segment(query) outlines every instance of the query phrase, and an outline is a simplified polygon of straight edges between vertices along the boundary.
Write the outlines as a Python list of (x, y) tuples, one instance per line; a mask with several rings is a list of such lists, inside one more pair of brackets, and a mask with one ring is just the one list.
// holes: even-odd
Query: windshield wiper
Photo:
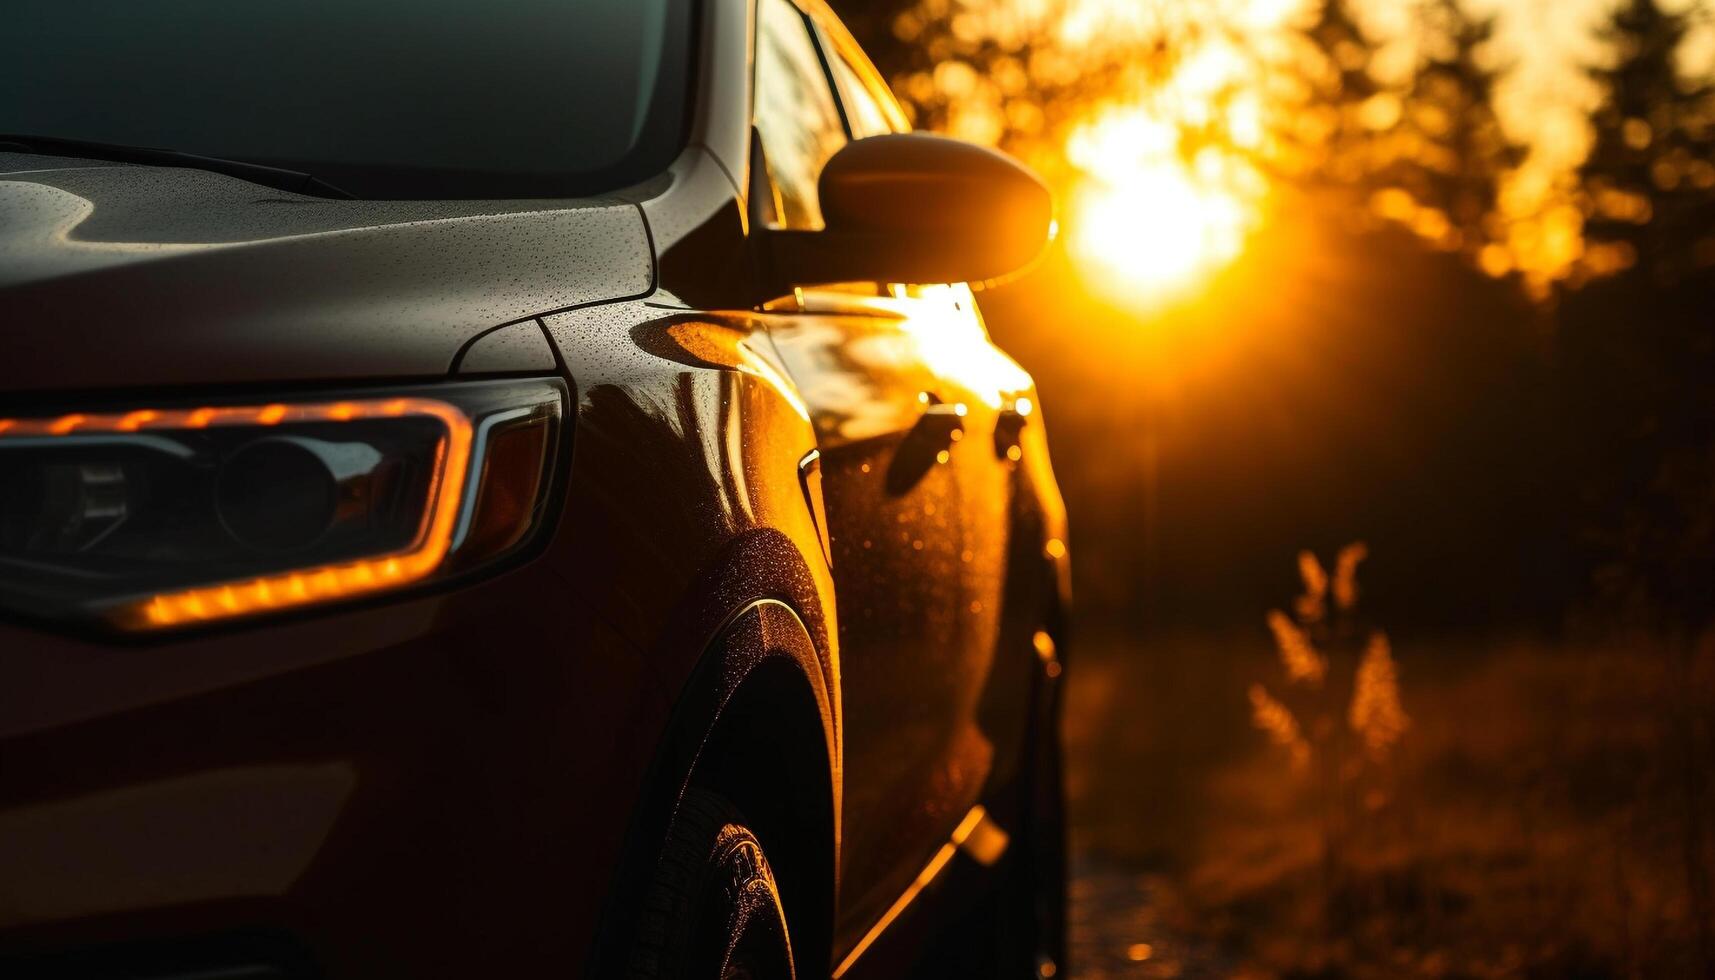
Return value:
[(351, 199), (353, 194), (310, 174), (246, 161), (205, 156), (173, 150), (30, 135), (0, 134), (0, 151), (108, 160), (122, 162), (201, 169), (223, 174), (286, 191), (315, 196)]

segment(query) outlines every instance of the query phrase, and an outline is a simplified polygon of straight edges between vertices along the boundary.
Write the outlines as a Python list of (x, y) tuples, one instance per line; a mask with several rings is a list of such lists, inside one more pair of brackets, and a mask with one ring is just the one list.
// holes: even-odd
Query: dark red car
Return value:
[(1053, 976), (1065, 961), (1056, 691), (1067, 612), (1065, 522), (1030, 378), (989, 341), (968, 286), (1020, 270), (1051, 234), (1052, 201), (1040, 182), (1000, 154), (915, 133), (864, 54), (819, 0), (298, 0), (294, 2), (13, 0), (0, 15), (0, 976), (99, 977), (526, 977)]

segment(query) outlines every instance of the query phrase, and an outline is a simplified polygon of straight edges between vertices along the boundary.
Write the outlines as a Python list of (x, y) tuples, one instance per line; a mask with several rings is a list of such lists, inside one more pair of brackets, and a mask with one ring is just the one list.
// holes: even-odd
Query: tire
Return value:
[(717, 794), (698, 788), (687, 790), (675, 814), (642, 913), (630, 974), (636, 980), (795, 980), (788, 928), (775, 879), (760, 843), (735, 806)]

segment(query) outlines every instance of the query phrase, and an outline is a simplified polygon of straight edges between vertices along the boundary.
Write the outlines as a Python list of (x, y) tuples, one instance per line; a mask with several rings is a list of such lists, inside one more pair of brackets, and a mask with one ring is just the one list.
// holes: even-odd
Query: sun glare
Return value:
[(1072, 193), (1068, 224), (1069, 248), (1091, 289), (1115, 304), (1145, 312), (1186, 297), (1238, 256), (1250, 231), (1259, 219), (1262, 180), (1246, 163), (1211, 146), (1186, 161), (1180, 148), (1178, 128), (1137, 107), (1113, 108), (1076, 132), (1068, 144), (1068, 157), (1083, 176)]

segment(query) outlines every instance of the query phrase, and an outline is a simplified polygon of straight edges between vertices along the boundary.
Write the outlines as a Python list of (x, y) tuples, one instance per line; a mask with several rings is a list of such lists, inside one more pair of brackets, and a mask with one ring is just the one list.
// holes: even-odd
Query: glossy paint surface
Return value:
[(0, 152), (0, 291), (6, 315), (0, 329), (9, 354), (0, 364), (0, 391), (37, 391), (72, 384), (81, 388), (346, 379), (444, 373), (462, 346), (489, 327), (554, 310), (647, 293), (652, 261), (645, 226), (636, 206), (619, 201), (380, 202), (332, 200), (291, 194), (217, 174), (178, 168), (106, 165)]
[[(755, 821), (781, 881), (804, 976), (820, 976), (868, 940), (978, 804), (1010, 831), (1012, 789), (1030, 754), (1028, 715), (1045, 682), (1032, 636), (1064, 615), (1064, 519), (1029, 378), (987, 340), (968, 288), (837, 287), (759, 302), (747, 206), (748, 6), (741, 0), (706, 3), (692, 144), (669, 171), (610, 202), (383, 204), (306, 200), (195, 172), (103, 165), (0, 177), (0, 207), (27, 220), (0, 225), (0, 385), (7, 400), (47, 407), (138, 389), (254, 393), (332, 381), (560, 374), (573, 386), (574, 410), (550, 515), (523, 559), (491, 577), (127, 645), (0, 623), (0, 868), (0, 970), (99, 951), (121, 965), (155, 954), (171, 969), (268, 960), (330, 977), (615, 974), (623, 971), (630, 923), (678, 794), (690, 780), (724, 780)], [(956, 892), (934, 884), (908, 905), (925, 922)], [(800, 464), (819, 453), (820, 500)]]
[[(914, 335), (913, 315), (929, 319), (945, 309), (917, 299), (886, 303), (832, 292), (804, 294), (804, 310), (769, 316), (771, 333), (816, 422), (836, 584), (841, 610), (842, 699), (846, 707), (846, 796), (841, 939), (852, 944), (917, 874), (979, 797), (994, 761), (995, 745), (976, 722), (975, 707), (989, 680), (997, 603), (982, 604), (983, 565), (993, 567), (1005, 540), (1005, 523), (987, 512), (966, 513), (964, 456), (982, 450), (983, 428), (993, 424), (974, 396), (930, 360)], [(1005, 486), (978, 488), (993, 491), (1004, 507)]]

